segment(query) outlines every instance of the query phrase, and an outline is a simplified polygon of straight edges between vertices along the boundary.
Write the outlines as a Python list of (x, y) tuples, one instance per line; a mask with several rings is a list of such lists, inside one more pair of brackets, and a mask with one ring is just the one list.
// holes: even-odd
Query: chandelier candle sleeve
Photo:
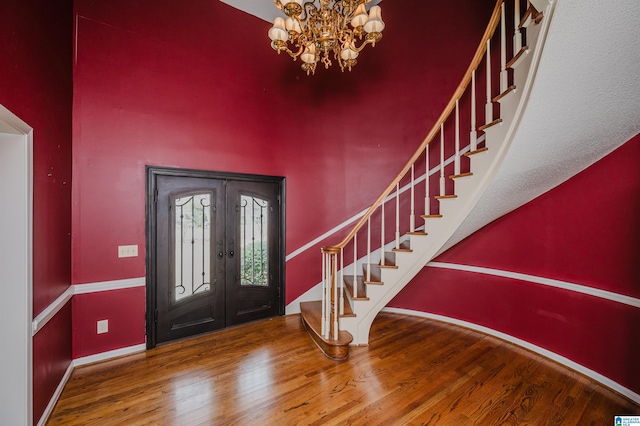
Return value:
[(327, 69), (333, 64), (332, 60), (337, 61), (342, 71), (346, 69), (350, 71), (357, 63), (357, 57), (367, 44), (374, 46), (382, 37), (382, 32), (385, 27), (379, 6), (372, 6), (368, 13), (365, 5), (372, 0), (312, 0), (305, 2), (301, 0), (274, 0), (274, 5), (287, 16), (286, 20), (282, 17), (277, 17), (268, 33), (272, 47), (277, 53), (286, 52), (295, 60), (299, 57), (303, 63), (301, 67), (308, 74), (314, 74), (318, 62), (322, 62)]

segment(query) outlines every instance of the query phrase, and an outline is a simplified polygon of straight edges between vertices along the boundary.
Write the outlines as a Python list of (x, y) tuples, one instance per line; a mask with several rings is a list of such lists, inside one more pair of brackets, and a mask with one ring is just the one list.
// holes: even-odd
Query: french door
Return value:
[(283, 289), (284, 268), (282, 178), (231, 174), (148, 167), (147, 241), (147, 345), (150, 349), (157, 344), (223, 328), (233, 325), (283, 314), (284, 310)]

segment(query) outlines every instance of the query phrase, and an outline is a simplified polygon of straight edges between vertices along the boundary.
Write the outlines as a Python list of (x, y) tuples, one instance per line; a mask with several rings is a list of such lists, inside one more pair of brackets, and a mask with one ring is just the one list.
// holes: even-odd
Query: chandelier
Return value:
[(316, 0), (310, 0), (303, 3), (304, 0), (274, 0), (275, 6), (284, 12), (287, 18), (277, 17), (268, 33), (272, 47), (279, 54), (285, 50), (295, 61), (299, 56), (303, 63), (301, 67), (308, 75), (315, 72), (316, 64), (321, 60), (327, 70), (332, 64), (331, 55), (338, 63), (342, 71), (346, 68), (350, 71), (356, 64), (358, 55), (367, 44), (374, 46), (382, 37), (382, 31), (385, 25), (381, 17), (381, 7), (372, 6), (368, 14), (364, 6), (372, 0), (319, 0), (319, 8), (316, 4)]

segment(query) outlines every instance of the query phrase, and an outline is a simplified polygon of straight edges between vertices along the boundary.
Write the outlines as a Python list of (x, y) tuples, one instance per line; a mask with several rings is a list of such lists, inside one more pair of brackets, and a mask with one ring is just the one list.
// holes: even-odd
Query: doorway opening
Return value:
[(284, 314), (284, 277), (285, 259), (284, 236), (284, 177), (279, 177), (157, 167), (147, 167), (147, 275), (147, 347), (228, 327), (234, 325)]

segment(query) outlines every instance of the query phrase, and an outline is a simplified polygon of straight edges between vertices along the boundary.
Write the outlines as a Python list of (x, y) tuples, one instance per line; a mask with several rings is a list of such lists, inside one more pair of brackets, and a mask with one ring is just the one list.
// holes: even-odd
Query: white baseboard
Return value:
[(100, 353), (79, 358), (73, 360), (74, 367), (80, 366), (97, 362), (104, 361), (109, 359), (131, 354), (144, 351), (146, 350), (146, 344), (142, 344), (136, 345)]
[(139, 352), (146, 350), (146, 343), (132, 346), (83, 357), (72, 360), (69, 365), (59, 384), (51, 398), (45, 410), (37, 424), (37, 426), (43, 426), (45, 425), (74, 369), (76, 367), (96, 362), (103, 361), (113, 358)]
[(518, 338), (489, 328), (465, 321), (440, 315), (424, 312), (398, 308), (385, 307), (381, 311), (431, 319), (471, 329), (489, 335), (496, 337), (519, 346), (543, 356), (580, 373), (596, 381), (628, 398), (636, 403), (640, 404), (640, 395), (607, 377), (571, 360), (553, 352)]
[(61, 380), (50, 400), (41, 417), (36, 426), (44, 426), (49, 418), (61, 394), (73, 371), (74, 367), (73, 361), (70, 363)]

